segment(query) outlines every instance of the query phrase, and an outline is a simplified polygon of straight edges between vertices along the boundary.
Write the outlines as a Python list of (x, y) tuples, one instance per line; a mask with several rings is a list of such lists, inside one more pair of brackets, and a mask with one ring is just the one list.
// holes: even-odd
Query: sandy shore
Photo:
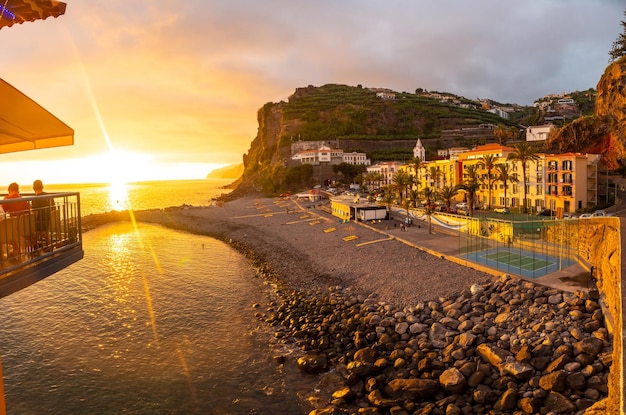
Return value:
[[(377, 296), (378, 300), (401, 307), (413, 306), (420, 301), (436, 300), (440, 297), (453, 295), (475, 283), (482, 283), (494, 278), (489, 275), (426, 253), (395, 240), (386, 240), (384, 235), (355, 223), (342, 224), (328, 213), (307, 203), (279, 199), (246, 197), (227, 202), (221, 207), (187, 207), (135, 212), (137, 221), (154, 223), (199, 234), (210, 235), (231, 244), (243, 252), (254, 253), (258, 263), (266, 262), (280, 279), (283, 287), (296, 290), (316, 290), (336, 286), (348, 288), (359, 294)], [(87, 217), (84, 221), (86, 230), (92, 227), (96, 221)], [(356, 237), (350, 241), (343, 240), (347, 236)]]

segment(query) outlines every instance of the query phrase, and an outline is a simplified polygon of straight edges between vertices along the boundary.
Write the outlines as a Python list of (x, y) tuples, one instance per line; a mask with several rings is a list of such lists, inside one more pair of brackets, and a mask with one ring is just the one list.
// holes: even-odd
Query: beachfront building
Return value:
[(388, 185), (393, 183), (393, 179), (400, 169), (403, 163), (392, 161), (390, 162), (382, 162), (371, 165), (367, 167), (367, 173), (376, 173), (380, 175), (380, 179), (379, 185), (382, 186)]
[(333, 216), (337, 217), (343, 221), (351, 221), (355, 220), (364, 222), (368, 221), (385, 219), (388, 217), (387, 206), (361, 199), (358, 197), (349, 197), (341, 196), (337, 197), (331, 198), (331, 211)]
[[(483, 160), (485, 156), (489, 155), (495, 158), (495, 164), (506, 163), (508, 155), (514, 150), (514, 148), (496, 143), (489, 143), (475, 148), (459, 155), (458, 160), (460, 164), (460, 170), (465, 172), (469, 165), (478, 165), (481, 181), (481, 185), (476, 195), (475, 205), (480, 206), (504, 206), (504, 203), (511, 198), (511, 186), (507, 187), (507, 198), (504, 197), (504, 183), (501, 188), (502, 196), (498, 191), (498, 184), (495, 179), (496, 174), (495, 169), (492, 169), (490, 177), (488, 169), (484, 165)], [(460, 183), (466, 178), (466, 174), (462, 173)], [(510, 199), (506, 206), (511, 207)]]
[[(549, 154), (537, 153), (538, 159), (527, 163), (526, 170), (526, 178), (522, 177), (523, 171), (521, 162), (506, 160), (514, 148), (497, 144), (487, 144), (458, 156), (464, 172), (470, 164), (478, 164), (482, 182), (480, 189), (477, 193), (476, 205), (481, 206), (519, 208), (524, 206), (524, 188), (526, 188), (526, 202), (530, 211), (540, 211), (546, 208), (556, 212), (560, 210), (569, 213), (598, 203), (598, 194), (597, 165), (602, 156), (595, 154), (567, 153), (563, 154)], [(496, 172), (492, 170), (491, 174), (492, 180), (488, 181), (488, 173), (483, 163), (483, 158), (487, 153), (496, 157), (495, 164), (504, 163), (509, 165), (510, 180), (505, 184), (496, 178)]]
[(546, 208), (555, 211), (561, 210), (570, 213), (588, 206), (598, 204), (598, 164), (603, 156), (599, 154), (565, 153), (561, 154), (543, 154), (545, 171)]
[(444, 159), (424, 162), (421, 167), (417, 175), (416, 180), (420, 189), (428, 187), (435, 191), (441, 190), (444, 186), (453, 187), (460, 182), (460, 173), (459, 164), (456, 160)]

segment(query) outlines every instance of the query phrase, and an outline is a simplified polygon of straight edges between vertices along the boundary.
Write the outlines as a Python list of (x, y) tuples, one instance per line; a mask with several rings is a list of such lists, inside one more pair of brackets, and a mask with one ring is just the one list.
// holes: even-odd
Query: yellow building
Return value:
[[(496, 175), (495, 166), (500, 163), (507, 163), (507, 158), (510, 153), (514, 151), (514, 148), (495, 143), (489, 143), (475, 148), (469, 151), (463, 153), (458, 156), (461, 171), (463, 171), (460, 183), (467, 179), (466, 170), (469, 165), (478, 165), (481, 184), (480, 188), (476, 195), (475, 206), (484, 208), (490, 206), (505, 206), (510, 207), (515, 205), (511, 204), (518, 201), (513, 196), (518, 189), (511, 185), (512, 183), (507, 184), (507, 195), (505, 201), (504, 190), (504, 184), (500, 183), (495, 180)], [(494, 167), (491, 172), (491, 180), (488, 180), (489, 174), (488, 170), (483, 162), (485, 155), (490, 155), (494, 157)], [(513, 178), (516, 178), (517, 170), (517, 166), (511, 165)], [(491, 185), (491, 192), (488, 190)]]

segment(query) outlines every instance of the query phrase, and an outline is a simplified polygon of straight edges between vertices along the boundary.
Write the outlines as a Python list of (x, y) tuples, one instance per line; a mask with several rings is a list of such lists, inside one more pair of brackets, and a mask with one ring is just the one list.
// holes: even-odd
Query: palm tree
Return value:
[(413, 207), (415, 207), (418, 205), (419, 193), (418, 191), (414, 189), (410, 189), (409, 192), (409, 200), (410, 200)]
[(366, 174), (365, 178), (369, 184), (371, 188), (371, 190), (378, 190), (380, 187), (380, 182), (382, 178), (381, 174), (377, 172), (370, 172)]
[(387, 217), (391, 219), (391, 207), (393, 203), (394, 197), (395, 196), (392, 190), (392, 186), (388, 185), (389, 186), (385, 186), (384, 190), (383, 201), (387, 209)]
[(417, 190), (419, 191), (419, 183), (420, 185), (419, 176), (419, 172), (421, 168), (422, 168), (424, 164), (422, 160), (418, 157), (412, 157), (407, 164), (410, 169), (413, 170), (414, 174), (414, 182), (417, 186)]
[(423, 190), (423, 194), (426, 199), (427, 203), (426, 204), (426, 213), (428, 217), (429, 225), (429, 234), (432, 233), (432, 220), (431, 222), (432, 208), (431, 210), (432, 199), (435, 197), (436, 193), (432, 188), (427, 186)]
[(437, 167), (433, 166), (431, 166), (427, 171), (427, 176), (430, 178), (431, 182), (431, 186), (433, 186), (438, 189), (439, 181), (439, 177), (441, 176), (441, 172)]
[(504, 138), (506, 140), (508, 133), (504, 125), (502, 124), (498, 124), (494, 130), (493, 132), (494, 136), (498, 139), (498, 143), (501, 144)]
[(458, 186), (443, 186), (441, 190), (438, 192), (440, 197), (442, 198), (445, 203), (448, 213), (450, 210), (451, 200), (458, 194), (460, 190)]
[(507, 205), (506, 201), (507, 199), (507, 189), (508, 183), (513, 182), (518, 182), (517, 178), (511, 172), (510, 166), (506, 163), (498, 163), (496, 166), (496, 181), (501, 181), (504, 185), (504, 206), (506, 209)]
[(475, 164), (473, 165), (468, 165), (465, 170), (464, 179), (460, 187), (463, 191), (467, 192), (468, 207), (470, 217), (473, 215), (474, 201), (476, 193), (480, 187), (480, 179), (478, 170), (479, 166)]
[(479, 160), (479, 164), (482, 168), (487, 170), (487, 174), (488, 196), (488, 209), (491, 209), (491, 190), (493, 180), (492, 176), (492, 172), (496, 166), (497, 161), (498, 157), (494, 154), (484, 154)]
[(528, 162), (537, 161), (539, 158), (534, 147), (530, 143), (526, 142), (517, 143), (514, 147), (514, 151), (509, 154), (507, 160), (518, 161), (522, 164), (523, 182), (523, 192), (524, 196), (523, 203), (523, 212), (526, 213), (528, 212), (527, 200), (527, 185), (526, 187), (527, 180), (526, 171)]
[(399, 196), (399, 203), (401, 206), (403, 198), (403, 194), (406, 193), (406, 190), (410, 185), (412, 181), (410, 174), (403, 170), (398, 171), (392, 179), (394, 187), (398, 190)]

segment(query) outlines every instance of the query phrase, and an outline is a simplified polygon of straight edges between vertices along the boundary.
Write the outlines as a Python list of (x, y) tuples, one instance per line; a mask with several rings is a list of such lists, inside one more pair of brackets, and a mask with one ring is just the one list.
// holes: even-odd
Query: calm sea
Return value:
[[(280, 365), (274, 362), (270, 330), (255, 317), (253, 303), (266, 304), (270, 292), (243, 257), (224, 243), (207, 237), (179, 232), (153, 225), (141, 224), (136, 229), (124, 223), (105, 225), (84, 234), (85, 258), (68, 268), (0, 301), (0, 348), (8, 414), (305, 414), (311, 409), (302, 407), (301, 397), (311, 390), (313, 381), (300, 376), (292, 365)], [(177, 181), (133, 185), (129, 187), (128, 200), (135, 209), (208, 204), (210, 198), (225, 191), (206, 181), (181, 182)], [(62, 190), (79, 190), (85, 214), (110, 210), (112, 200), (106, 186), (65, 186)], [(55, 192), (55, 186), (47, 186), (46, 191)]]
[(234, 180), (214, 179), (200, 180), (160, 181), (129, 183), (122, 187), (105, 184), (73, 184), (63, 185), (53, 184), (44, 186), (46, 192), (80, 192), (81, 198), (81, 214), (85, 216), (94, 213), (101, 213), (113, 210), (122, 210), (131, 209), (138, 210), (176, 206), (187, 204), (197, 206), (204, 206), (209, 205), (212, 198), (230, 192), (222, 187), (229, 184)]

